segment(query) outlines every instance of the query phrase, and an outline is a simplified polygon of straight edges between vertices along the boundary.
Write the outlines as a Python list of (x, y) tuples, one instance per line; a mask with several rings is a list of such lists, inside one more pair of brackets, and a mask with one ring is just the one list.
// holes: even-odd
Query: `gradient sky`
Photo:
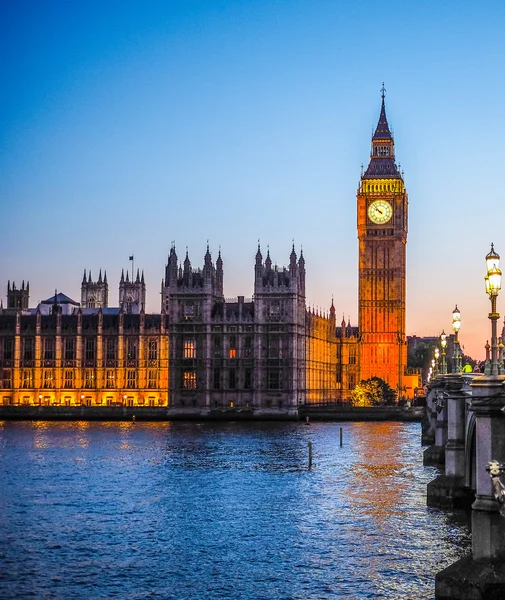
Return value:
[(505, 6), (502, 0), (479, 2), (453, 1), (266, 0), (96, 1), (0, 1), (0, 69), (3, 92), (0, 97), (0, 291), (5, 305), (7, 281), (30, 280), (31, 306), (53, 295), (55, 287), (79, 302), (83, 269), (108, 270), (109, 305), (117, 305), (120, 270), (130, 268), (129, 254), (146, 274), (148, 312), (160, 311), (160, 285), (172, 239), (182, 260), (188, 245), (193, 268), (201, 267), (208, 239), (214, 260), (221, 246), (226, 297), (253, 294), (254, 257), (258, 241), (280, 267), (288, 263), (293, 238), (297, 253), (302, 245), (307, 267), (307, 303), (328, 310), (333, 295), (337, 312), (357, 324), (357, 266), (356, 193), (362, 164), (368, 164), (371, 136), (379, 117), (381, 84), (385, 81), (387, 113), (409, 195), (409, 232), (407, 250), (407, 334), (425, 336), (450, 331), (453, 307), (458, 303), (463, 320), (460, 337), (466, 352), (481, 359), (490, 334), (489, 301), (484, 288), (485, 258), (492, 241), (505, 260), (505, 120)]

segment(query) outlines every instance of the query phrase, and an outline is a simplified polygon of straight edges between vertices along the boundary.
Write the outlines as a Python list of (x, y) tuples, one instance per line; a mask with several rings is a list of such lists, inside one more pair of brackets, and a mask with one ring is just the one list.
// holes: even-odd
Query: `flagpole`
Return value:
[(131, 281), (133, 284), (134, 280), (134, 255), (130, 255), (132, 256), (129, 256), (129, 260), (133, 261), (132, 262), (132, 277)]

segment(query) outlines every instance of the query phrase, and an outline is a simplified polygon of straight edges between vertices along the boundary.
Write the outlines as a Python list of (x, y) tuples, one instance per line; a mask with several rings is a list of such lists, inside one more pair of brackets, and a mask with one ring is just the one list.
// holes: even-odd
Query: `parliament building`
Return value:
[(224, 268), (220, 251), (214, 262), (208, 246), (200, 267), (193, 268), (188, 252), (180, 263), (174, 244), (170, 249), (161, 288), (161, 305), (159, 314), (144, 313), (146, 290), (143, 272), (121, 274), (117, 307), (109, 307), (109, 287), (105, 271), (96, 281), (84, 270), (80, 303), (59, 292), (33, 308), (29, 308), (29, 284), (7, 283), (7, 305), (0, 308), (0, 403), (5, 405), (130, 406), (165, 407), (181, 414), (202, 414), (214, 410), (245, 409), (260, 413), (296, 414), (298, 407), (305, 404), (347, 402), (358, 381), (374, 376), (383, 377), (400, 396), (411, 397), (419, 379), (407, 374), (405, 321), (406, 253), (408, 200), (402, 175), (395, 162), (394, 143), (387, 121), (383, 91), (379, 122), (372, 139), (370, 162), (359, 183), (357, 195), (357, 223), (359, 246), (359, 299), (357, 328), (344, 320), (337, 325), (333, 300), (326, 311), (310, 309), (306, 305), (304, 256), (292, 247), (284, 268), (274, 264), (267, 249), (265, 258), (258, 244), (251, 273), (254, 283), (254, 298), (224, 298)]

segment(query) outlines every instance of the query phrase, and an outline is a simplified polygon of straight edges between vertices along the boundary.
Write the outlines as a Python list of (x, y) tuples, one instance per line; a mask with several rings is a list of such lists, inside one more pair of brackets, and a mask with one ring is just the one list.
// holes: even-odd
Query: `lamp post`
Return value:
[(441, 344), (441, 361), (440, 372), (443, 376), (447, 374), (446, 351), (447, 341), (447, 337), (444, 330), (443, 330), (440, 336)]
[(456, 306), (453, 312), (452, 324), (452, 328), (454, 332), (455, 336), (454, 341), (454, 346), (453, 365), (452, 372), (455, 374), (460, 373), (462, 369), (460, 348), (459, 345), (458, 333), (461, 326), (461, 314), (456, 304)]
[(439, 363), (440, 351), (438, 347), (437, 346), (434, 350), (434, 358), (435, 362), (434, 369), (434, 375), (437, 376), (438, 376), (440, 372), (439, 369)]
[(486, 289), (491, 301), (491, 311), (488, 316), (491, 321), (492, 334), (491, 337), (491, 361), (490, 365), (486, 364), (486, 375), (499, 375), (498, 354), (497, 327), (497, 321), (500, 315), (496, 310), (496, 305), (497, 297), (501, 288), (501, 272), (499, 268), (499, 264), (500, 256), (495, 252), (493, 243), (491, 245), (491, 250), (486, 256), (486, 262), (487, 272), (485, 278)]

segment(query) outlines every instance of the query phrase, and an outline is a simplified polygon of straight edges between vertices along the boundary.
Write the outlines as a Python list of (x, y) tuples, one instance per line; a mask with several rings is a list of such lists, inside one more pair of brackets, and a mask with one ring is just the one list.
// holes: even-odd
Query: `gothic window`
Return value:
[(192, 359), (196, 358), (196, 343), (194, 339), (185, 339), (184, 342), (184, 358), (187, 359)]
[(188, 321), (192, 321), (194, 319), (195, 315), (195, 307), (194, 303), (190, 302), (186, 302), (184, 306), (184, 320)]
[(85, 359), (88, 361), (94, 361), (95, 359), (95, 354), (96, 342), (95, 338), (86, 338), (85, 343)]
[(252, 341), (251, 336), (246, 336), (244, 342), (244, 355), (247, 359), (248, 358), (252, 355)]
[(74, 360), (75, 358), (75, 339), (73, 338), (68, 338), (64, 340), (64, 356), (65, 360)]
[(88, 300), (87, 305), (88, 308), (95, 308), (95, 299), (94, 297), (90, 297)]
[(244, 388), (246, 389), (250, 389), (251, 387), (251, 378), (252, 380), (251, 374), (251, 370), (247, 369), (246, 371), (245, 369), (244, 380)]
[(127, 373), (127, 388), (133, 389), (132, 388), (137, 388), (137, 374), (135, 370), (128, 370)]
[(64, 373), (64, 388), (73, 388), (74, 386), (74, 374), (72, 370), (66, 370)]
[(107, 370), (106, 375), (106, 388), (111, 389), (115, 387), (115, 372), (112, 370)]
[(137, 358), (137, 339), (131, 338), (129, 338), (127, 342), (127, 359), (130, 360), (136, 360)]
[(217, 334), (214, 338), (214, 357), (218, 358), (221, 357), (222, 345), (222, 338), (218, 335)]
[(158, 341), (153, 340), (149, 341), (149, 352), (148, 357), (149, 355), (149, 360), (156, 360), (157, 358), (157, 342)]
[(280, 303), (277, 299), (270, 304), (269, 313), (270, 320), (276, 321), (280, 319), (280, 314), (281, 310)]
[(229, 357), (230, 359), (235, 358), (237, 357), (236, 342), (236, 338), (234, 335), (229, 337)]
[(23, 339), (23, 348), (22, 352), (23, 360), (25, 360), (29, 361), (34, 359), (34, 339), (30, 337), (28, 337)]
[(349, 348), (349, 364), (356, 364), (356, 346), (352, 345)]
[(184, 389), (191, 389), (193, 390), (197, 388), (196, 381), (196, 372), (190, 371), (186, 371), (183, 375), (183, 385)]
[(54, 358), (54, 338), (46, 337), (45, 339), (44, 337), (43, 348), (43, 356), (44, 360), (53, 360)]
[(349, 390), (353, 390), (355, 388), (356, 384), (356, 374), (354, 373), (350, 373), (348, 379), (348, 388)]
[(276, 336), (272, 336), (269, 341), (269, 358), (270, 358), (274, 359), (279, 358), (279, 338)]
[(43, 387), (46, 388), (52, 388), (53, 386), (54, 379), (53, 378), (53, 371), (49, 369), (50, 370), (44, 370), (43, 375)]
[(14, 342), (12, 338), (5, 338), (3, 341), (3, 356), (1, 357), (5, 360), (12, 360), (13, 358)]
[(21, 383), (21, 387), (26, 389), (27, 388), (32, 388), (33, 384), (33, 375), (31, 370), (27, 369), (22, 371)]
[(148, 388), (153, 389), (157, 388), (158, 386), (158, 374), (157, 370), (149, 370), (148, 375)]
[(11, 386), (11, 371), (8, 369), (4, 369), (2, 375), (2, 381), (3, 379), (2, 387), (5, 388), (10, 388)]
[(117, 356), (117, 339), (112, 337), (106, 339), (106, 360), (116, 360)]
[(94, 373), (92, 369), (86, 369), (85, 372), (85, 376), (84, 387), (87, 388), (94, 388)]
[(235, 369), (231, 369), (229, 372), (229, 388), (231, 389), (235, 389), (236, 387), (236, 373)]
[(214, 369), (214, 386), (213, 384), (214, 389), (220, 389), (220, 370), (218, 369)]
[(127, 314), (131, 314), (132, 313), (133, 299), (131, 296), (128, 296), (126, 300), (126, 312)]
[(268, 376), (268, 389), (280, 389), (280, 383), (281, 381), (280, 376), (280, 372), (278, 371), (269, 371)]

